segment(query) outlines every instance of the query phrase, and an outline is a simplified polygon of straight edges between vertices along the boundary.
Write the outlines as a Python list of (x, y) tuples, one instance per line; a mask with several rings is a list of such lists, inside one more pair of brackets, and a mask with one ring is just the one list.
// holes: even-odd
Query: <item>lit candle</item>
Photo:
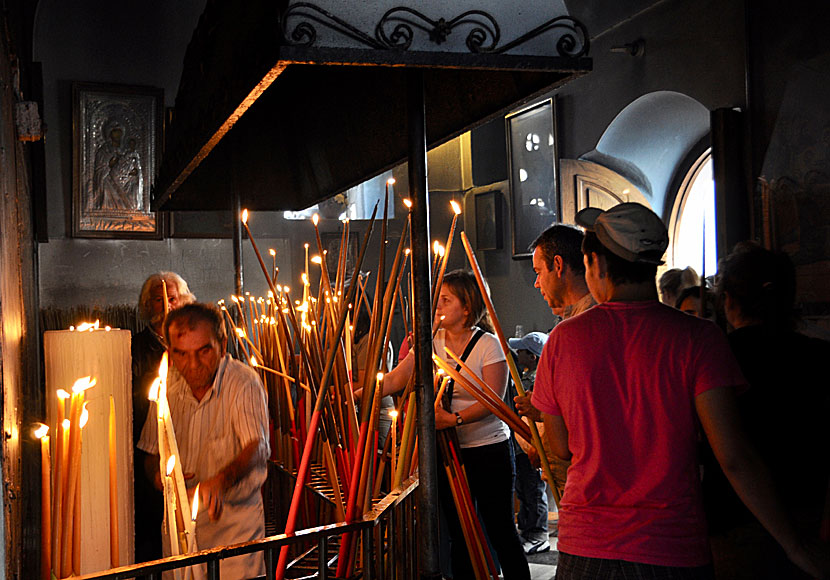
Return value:
[(68, 423), (65, 418), (65, 402), (70, 396), (68, 392), (62, 389), (57, 389), (57, 407), (55, 429), (56, 436), (55, 441), (55, 465), (52, 488), (54, 497), (52, 503), (52, 526), (51, 553), (54, 567), (57, 577), (60, 567), (60, 558), (61, 550), (60, 543), (62, 526), (61, 519), (67, 468), (66, 463), (66, 446), (68, 435), (68, 428), (63, 424)]
[(50, 580), (51, 576), (51, 496), (50, 481), (51, 471), (49, 427), (39, 422), (34, 434), (41, 441), (41, 467), (42, 501), (41, 544), (42, 554), (41, 575), (44, 580)]
[(194, 490), (193, 503), (191, 509), (191, 521), (195, 522), (197, 519), (199, 508), (199, 500), (200, 500), (199, 496), (200, 484), (197, 484), (195, 491)]
[(116, 421), (114, 399), (110, 394), (109, 425), (109, 475), (110, 493), (109, 497), (110, 503), (110, 546), (111, 568), (119, 567), (119, 545), (118, 522), (118, 502), (117, 479), (117, 459), (116, 436)]
[(394, 480), (394, 475), (397, 471), (397, 428), (396, 426), (398, 414), (397, 410), (392, 409), (389, 413), (392, 420), (391, 427), (391, 438), (392, 436), (391, 445), (391, 476)]
[(461, 213), (461, 209), (459, 205), (455, 200), (451, 200), (450, 204), (453, 211), (453, 216), (446, 244), (446, 249), (441, 248), (438, 254), (442, 256), (442, 261), (440, 271), (435, 282), (433, 295), (432, 308), (433, 315), (436, 309), (438, 298), (441, 288), (449, 257), (457, 221), (458, 217)]
[(72, 393), (70, 405), (70, 419), (67, 455), (67, 466), (66, 485), (61, 518), (62, 526), (60, 569), (63, 578), (72, 574), (72, 552), (71, 537), (74, 518), (80, 467), (80, 418), (83, 407), (84, 391), (95, 384), (95, 380), (88, 376), (76, 381), (72, 388)]
[(82, 410), (79, 422), (79, 432), (77, 460), (78, 466), (76, 473), (75, 497), (73, 519), (72, 552), (72, 568), (75, 575), (80, 575), (81, 541), (81, 478), (80, 467), (82, 447), (82, 431), (88, 422), (89, 414), (87, 410), (87, 406), (88, 402), (84, 402), (82, 406)]

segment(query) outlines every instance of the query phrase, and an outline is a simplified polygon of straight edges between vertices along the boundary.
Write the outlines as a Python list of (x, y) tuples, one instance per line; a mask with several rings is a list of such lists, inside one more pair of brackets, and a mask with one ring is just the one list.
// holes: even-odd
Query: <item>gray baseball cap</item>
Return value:
[(595, 232), (602, 245), (616, 255), (630, 262), (642, 262), (660, 265), (664, 263), (662, 257), (668, 246), (669, 240), (666, 226), (652, 210), (638, 203), (629, 202), (620, 204), (604, 211), (598, 208), (589, 207), (578, 212), (575, 217), (576, 223), (589, 231)]
[(517, 351), (522, 349), (530, 351), (537, 356), (541, 356), (542, 351), (548, 337), (545, 333), (535, 331), (527, 334), (520, 338), (509, 338), (508, 341), (510, 348)]

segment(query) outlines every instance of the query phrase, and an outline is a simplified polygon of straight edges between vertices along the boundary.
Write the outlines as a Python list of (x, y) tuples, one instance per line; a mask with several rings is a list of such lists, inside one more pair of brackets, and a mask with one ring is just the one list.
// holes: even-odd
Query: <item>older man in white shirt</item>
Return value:
[[(264, 512), (260, 490), (267, 474), (266, 460), (269, 454), (266, 394), (259, 377), (250, 367), (231, 358), (226, 352), (227, 337), (221, 313), (210, 305), (194, 303), (170, 313), (164, 327), (172, 364), (178, 372), (171, 377), (167, 393), (171, 417), (176, 435), (184, 473), (193, 477), (186, 480), (189, 489), (200, 483), (200, 511), (196, 524), (197, 544), (202, 549), (239, 543), (264, 537)], [(252, 578), (264, 574), (264, 564), (261, 552), (222, 560), (219, 568), (222, 578)], [(147, 465), (160, 488), (157, 433), (154, 413), (150, 413), (137, 447), (152, 455)], [(197, 571), (197, 578), (204, 577), (204, 569)]]

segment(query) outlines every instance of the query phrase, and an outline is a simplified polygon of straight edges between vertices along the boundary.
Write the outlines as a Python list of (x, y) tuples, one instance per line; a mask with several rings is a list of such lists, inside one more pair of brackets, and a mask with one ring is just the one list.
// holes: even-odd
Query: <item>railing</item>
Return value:
[[(330, 560), (327, 555), (330, 542), (349, 532), (360, 533), (362, 540), (362, 577), (367, 580), (408, 580), (417, 578), (417, 554), (415, 504), (415, 491), (418, 486), (418, 477), (412, 477), (377, 503), (362, 519), (351, 523), (339, 523), (300, 530), (290, 537), (283, 534), (225, 547), (202, 550), (192, 554), (171, 557), (80, 576), (75, 580), (120, 580), (143, 576), (151, 580), (160, 580), (163, 572), (203, 563), (207, 563), (207, 576), (209, 580), (220, 580), (219, 563), (222, 559), (257, 552), (264, 552), (267, 579), (273, 580), (281, 547), (299, 544), (316, 545), (317, 555), (317, 571), (307, 577), (321, 580), (333, 577), (330, 568), (337, 558)], [(291, 577), (291, 565), (297, 562), (298, 557), (289, 567), (286, 577)]]

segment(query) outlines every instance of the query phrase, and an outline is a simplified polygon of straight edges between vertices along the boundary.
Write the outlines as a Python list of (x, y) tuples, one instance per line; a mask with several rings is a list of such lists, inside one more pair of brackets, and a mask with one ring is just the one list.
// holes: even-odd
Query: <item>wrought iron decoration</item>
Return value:
[[(314, 4), (306, 2), (300, 2), (290, 6), (283, 14), (281, 26), (284, 40), (287, 44), (298, 46), (313, 46), (317, 38), (317, 31), (312, 23), (315, 22), (374, 49), (409, 50), (417, 30), (424, 32), (432, 43), (441, 45), (457, 27), (472, 26), (465, 40), (466, 45), (471, 53), (486, 54), (502, 54), (546, 32), (555, 30), (561, 33), (556, 42), (556, 49), (559, 56), (573, 58), (587, 56), (590, 42), (586, 28), (582, 23), (568, 16), (561, 16), (548, 21), (510, 42), (499, 46), (501, 37), (499, 25), (493, 16), (481, 10), (470, 10), (448, 20), (444, 18), (435, 20), (412, 8), (398, 7), (388, 10), (376, 25), (373, 36), (362, 31), (349, 23)], [(296, 19), (301, 20), (292, 28), (289, 22)]]

